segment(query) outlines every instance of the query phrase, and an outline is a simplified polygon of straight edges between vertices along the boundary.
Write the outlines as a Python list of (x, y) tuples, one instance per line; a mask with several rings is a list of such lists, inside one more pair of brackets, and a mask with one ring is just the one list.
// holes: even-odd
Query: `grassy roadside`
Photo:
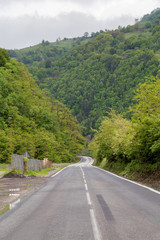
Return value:
[(0, 177), (1, 177), (10, 172), (9, 165), (4, 163), (2, 164), (0, 164)]
[[(72, 163), (59, 163), (55, 164), (53, 163), (51, 168), (47, 168), (43, 169), (40, 171), (35, 171), (37, 170), (32, 171), (28, 171), (24, 174), (27, 175), (33, 175), (37, 177), (42, 177), (49, 176), (53, 174), (54, 174), (64, 168), (70, 165)], [(4, 177), (3, 176), (11, 171), (8, 164), (0, 164), (0, 177)], [(19, 170), (13, 170), (14, 173), (18, 173), (21, 174), (23, 173)]]
[(109, 162), (105, 159), (104, 158), (100, 164), (95, 160), (95, 165), (101, 168), (111, 172), (128, 179), (141, 183), (147, 186), (151, 187), (160, 191), (160, 162), (154, 163), (156, 164), (143, 163), (137, 162), (134, 160), (127, 164), (123, 162)]
[(9, 210), (9, 205), (5, 205), (3, 209), (0, 209), (0, 215), (2, 215)]
[(28, 171), (24, 174), (27, 175), (33, 175), (37, 177), (41, 177), (48, 176), (52, 175), (64, 168), (70, 165), (70, 163), (60, 163), (58, 164), (52, 164), (52, 167), (51, 168), (47, 168), (43, 169), (40, 171), (35, 171), (37, 170), (32, 171)]

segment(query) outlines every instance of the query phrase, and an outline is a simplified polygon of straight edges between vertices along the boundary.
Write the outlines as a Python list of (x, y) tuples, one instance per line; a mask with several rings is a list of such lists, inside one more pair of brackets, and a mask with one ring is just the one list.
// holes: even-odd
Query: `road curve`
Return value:
[(93, 159), (86, 157), (82, 157), (79, 163), (66, 168), (59, 173), (53, 176), (49, 182), (29, 197), (21, 202), (17, 207), (0, 218), (0, 239), (3, 240), (54, 240), (127, 240), (160, 240), (160, 193), (151, 191), (151, 190), (122, 179), (102, 170), (92, 166)]

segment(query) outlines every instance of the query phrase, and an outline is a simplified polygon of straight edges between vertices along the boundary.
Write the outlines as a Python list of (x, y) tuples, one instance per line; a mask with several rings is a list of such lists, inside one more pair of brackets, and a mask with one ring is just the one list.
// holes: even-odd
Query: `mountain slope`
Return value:
[(31, 156), (41, 159), (47, 157), (53, 161), (72, 161), (76, 155), (83, 147), (83, 138), (81, 134), (81, 130), (71, 113), (63, 104), (57, 101), (53, 101), (48, 97), (45, 96), (36, 84), (34, 80), (27, 70), (24, 65), (15, 61), (11, 61), (8, 54), (4, 49), (0, 49), (0, 162), (6, 162), (10, 160), (11, 153), (23, 154), (27, 150)]
[(118, 112), (127, 112), (129, 106), (131, 105), (135, 89), (138, 87), (138, 84), (145, 81), (145, 77), (150, 76), (156, 76), (159, 69), (160, 49), (159, 38), (160, 40), (160, 24), (159, 20), (160, 16), (160, 9), (154, 11), (148, 16), (143, 18), (142, 21), (137, 23), (133, 26), (128, 26), (115, 31), (103, 32), (97, 36), (90, 39), (86, 39), (87, 41), (80, 45), (76, 46), (62, 56), (56, 59), (50, 58), (50, 61), (41, 63), (40, 65), (36, 65), (36, 62), (32, 62), (28, 67), (30, 71), (34, 76), (41, 89), (49, 89), (53, 99), (58, 99), (68, 106), (81, 124), (86, 127), (85, 135), (86, 134), (90, 133), (92, 128), (98, 128), (103, 117), (110, 108), (114, 109)]

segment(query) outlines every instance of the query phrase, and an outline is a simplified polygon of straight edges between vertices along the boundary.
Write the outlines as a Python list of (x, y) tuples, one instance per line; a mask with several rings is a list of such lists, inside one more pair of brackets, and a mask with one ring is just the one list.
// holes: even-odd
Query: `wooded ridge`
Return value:
[(128, 118), (132, 116), (128, 111), (129, 106), (133, 103), (133, 96), (139, 84), (145, 82), (145, 77), (157, 75), (159, 69), (160, 49), (160, 26), (159, 22), (160, 16), (160, 10), (158, 9), (143, 17), (141, 21), (132, 26), (128, 26), (123, 28), (119, 26), (118, 30), (104, 32), (102, 30), (96, 33), (92, 33), (90, 37), (86, 35), (80, 38), (70, 39), (66, 39), (52, 43), (44, 41), (39, 45), (21, 50), (13, 51), (9, 51), (11, 57), (15, 57), (20, 61), (24, 62), (34, 77), (40, 88), (50, 92), (52, 98), (59, 100), (68, 106), (81, 124), (86, 127), (85, 135), (92, 133), (92, 129), (98, 129), (103, 118), (111, 107), (119, 113), (125, 112)]
[(76, 119), (72, 115), (69, 109), (63, 104), (56, 100), (52, 100), (41, 91), (35, 82), (31, 75), (23, 64), (9, 59), (9, 56), (6, 50), (0, 48), (0, 162), (7, 162), (11, 160), (11, 154), (14, 153), (23, 155), (27, 150), (32, 158), (44, 159), (44, 157), (56, 162), (66, 162), (73, 161), (78, 152), (82, 150), (84, 146), (84, 141), (81, 133), (81, 129), (78, 124)]

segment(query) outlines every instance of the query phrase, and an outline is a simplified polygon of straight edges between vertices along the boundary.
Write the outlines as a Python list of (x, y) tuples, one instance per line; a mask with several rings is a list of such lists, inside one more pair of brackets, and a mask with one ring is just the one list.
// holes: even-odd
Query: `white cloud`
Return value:
[(68, 14), (62, 14), (57, 17), (52, 18), (50, 17), (41, 17), (37, 15), (33, 16), (24, 16), (16, 18), (11, 21), (6, 18), (0, 18), (0, 30), (1, 34), (0, 43), (0, 47), (3, 47), (9, 49), (21, 48), (39, 43), (43, 40), (47, 40), (53, 42), (59, 37), (61, 38), (68, 37), (68, 38), (82, 36), (86, 32), (90, 32), (88, 33), (99, 31), (101, 28), (102, 30), (106, 29), (116, 28), (120, 25), (125, 25), (126, 22), (133, 23), (135, 19), (126, 16), (106, 22), (106, 21), (97, 20), (97, 19), (90, 15), (88, 15), (81, 13), (73, 12)]
[(141, 15), (146, 12), (150, 11), (157, 7), (160, 2), (160, 0), (140, 0), (142, 1), (136, 0), (14, 0), (16, 1), (10, 0), (6, 0), (0, 3), (0, 16), (6, 16), (8, 17), (15, 16), (13, 17), (25, 15), (23, 14), (33, 15), (37, 13), (41, 16), (48, 16), (52, 17), (57, 16), (61, 13), (67, 13), (75, 11), (91, 15), (99, 19), (105, 19), (110, 18), (116, 16), (127, 15), (125, 14), (132, 15)]
[(71, 37), (82, 36), (85, 31), (89, 32), (98, 31), (101, 29), (113, 29), (120, 25), (125, 26), (134, 23), (134, 19), (143, 17), (143, 15), (149, 13), (160, 5), (160, 0), (4, 0), (6, 1), (0, 0), (0, 30), (1, 34), (0, 43), (0, 47), (11, 48), (20, 48), (38, 43), (44, 40), (54, 41), (59, 37)]

